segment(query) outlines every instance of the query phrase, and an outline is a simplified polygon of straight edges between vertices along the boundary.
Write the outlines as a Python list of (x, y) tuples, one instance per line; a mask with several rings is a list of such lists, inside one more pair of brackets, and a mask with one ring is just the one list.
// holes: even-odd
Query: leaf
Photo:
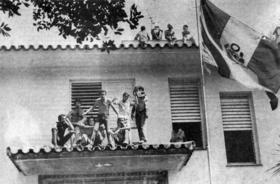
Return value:
[(118, 35), (122, 35), (122, 33), (117, 31), (115, 32), (114, 33)]
[(31, 4), (25, 2), (23, 3), (25, 7), (29, 7), (30, 5)]
[(5, 31), (4, 36), (9, 37), (10, 37), (10, 34), (6, 32)]
[(117, 31), (121, 32), (125, 30), (123, 28), (119, 28), (118, 27)]
[[(125, 23), (129, 25), (131, 29), (136, 29), (138, 25), (139, 20), (144, 17), (134, 3), (129, 9), (126, 6), (125, 0), (99, 0), (101, 1), (93, 0), (70, 0), (72, 1), (64, 0), (65, 1), (57, 0), (4, 0), (9, 3), (3, 11), (3, 12), (8, 14), (9, 16), (20, 15), (20, 10), (23, 6), (28, 7), (32, 5), (34, 25), (37, 29), (37, 31), (48, 30), (53, 27), (57, 28), (59, 35), (66, 39), (69, 36), (74, 38), (77, 43), (81, 43), (88, 37), (93, 37), (89, 39), (92, 41), (98, 39), (98, 35), (104, 34), (106, 36), (110, 28), (116, 35), (120, 35), (126, 30), (123, 28), (118, 28), (119, 23)], [(115, 49), (113, 42), (108, 42), (105, 48), (110, 50)], [(12, 29), (8, 26), (2, 29), (7, 32)], [(6, 25), (2, 23), (1, 26), (3, 27)], [(7, 35), (5, 32), (1, 35)]]
[(108, 28), (104, 26), (103, 28), (104, 32), (105, 37), (108, 33)]
[(6, 25), (3, 29), (6, 31), (11, 31), (11, 28)]

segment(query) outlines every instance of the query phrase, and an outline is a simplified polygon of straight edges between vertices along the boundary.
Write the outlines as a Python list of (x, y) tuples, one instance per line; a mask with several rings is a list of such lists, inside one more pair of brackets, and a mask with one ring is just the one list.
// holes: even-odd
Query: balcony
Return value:
[(7, 154), (11, 161), (13, 162), (17, 169), (25, 175), (55, 175), (84, 174), (110, 173), (121, 172), (153, 171), (180, 170), (186, 165), (191, 156), (195, 146), (193, 142), (186, 142), (182, 143), (174, 144), (147, 145), (149, 144), (138, 145), (118, 146), (114, 148), (108, 146), (104, 147), (95, 147), (91, 149), (86, 148), (80, 149), (75, 148), (73, 149), (47, 147), (39, 150), (29, 149), (28, 151), (18, 150), (13, 151), (11, 148), (7, 148)]

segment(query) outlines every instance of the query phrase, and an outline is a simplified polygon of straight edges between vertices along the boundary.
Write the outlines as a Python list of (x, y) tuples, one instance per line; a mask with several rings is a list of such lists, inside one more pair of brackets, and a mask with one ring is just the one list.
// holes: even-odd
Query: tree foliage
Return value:
[(0, 34), (2, 34), (2, 35), (7, 37), (10, 36), (9, 31), (11, 31), (11, 28), (7, 25), (9, 24), (7, 24), (3, 22), (2, 22), (0, 26)]
[[(23, 5), (27, 7), (29, 6), (28, 0), (0, 0), (0, 12), (2, 12), (4, 14), (8, 14), (8, 17), (19, 16), (21, 15), (19, 11), (20, 7)], [(10, 33), (11, 29), (6, 22), (1, 22), (0, 29), (0, 34), (2, 34), (4, 36), (10, 36), (9, 31)]]
[(35, 8), (33, 13), (33, 17), (35, 21), (34, 25), (36, 26), (38, 31), (41, 30), (47, 30), (53, 27), (58, 28), (59, 34), (66, 38), (69, 36), (75, 37), (79, 44), (88, 39), (92, 40), (98, 37), (101, 32), (107, 35), (109, 29), (115, 30), (114, 34), (120, 34), (124, 30), (118, 26), (120, 22), (125, 22), (129, 24), (131, 29), (135, 29), (137, 27), (139, 19), (143, 17), (134, 4), (130, 9), (130, 15), (128, 16), (125, 10), (125, 0), (75, 0), (71, 1), (67, 0), (62, 1), (60, 0), (35, 0), (34, 3)]
[[(72, 37), (76, 39), (77, 43), (81, 43), (87, 40), (92, 41), (99, 38), (100, 34), (107, 35), (109, 30), (113, 30), (114, 34), (119, 35), (125, 30), (118, 25), (121, 23), (127, 23), (131, 29), (136, 29), (139, 21), (144, 16), (138, 10), (135, 4), (132, 5), (127, 13), (125, 6), (125, 0), (2, 0), (2, 4), (0, 0), (0, 9), (4, 14), (8, 13), (9, 16), (20, 15), (19, 10), (22, 5), (27, 6), (31, 4), (34, 6), (33, 13), (33, 17), (34, 21), (33, 25), (37, 27), (37, 31), (45, 30), (49, 30), (52, 28), (57, 28), (60, 34), (63, 38)], [(5, 32), (1, 32), (3, 36), (8, 36), (8, 33), (11, 29), (4, 22), (2, 29)], [(112, 48), (113, 41), (108, 41), (103, 45)]]

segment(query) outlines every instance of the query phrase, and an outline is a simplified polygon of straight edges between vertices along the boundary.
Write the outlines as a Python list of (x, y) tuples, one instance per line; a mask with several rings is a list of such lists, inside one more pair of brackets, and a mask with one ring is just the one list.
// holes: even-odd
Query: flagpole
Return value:
[[(203, 115), (204, 125), (202, 126), (206, 127), (204, 129), (203, 136), (204, 134), (203, 141), (207, 150), (208, 169), (209, 177), (209, 183), (212, 184), (212, 180), (211, 163), (210, 159), (211, 157), (210, 135), (209, 127), (208, 125), (207, 106), (206, 94), (205, 81), (205, 77), (203, 64), (202, 55), (201, 36), (200, 38), (201, 32), (199, 24), (200, 19), (199, 18), (198, 3), (197, 1), (199, 0), (195, 0), (196, 17), (197, 23), (198, 38), (198, 42), (200, 58), (201, 73), (201, 77), (202, 95), (202, 102), (204, 111)], [(206, 131), (206, 138), (205, 135), (205, 129)]]

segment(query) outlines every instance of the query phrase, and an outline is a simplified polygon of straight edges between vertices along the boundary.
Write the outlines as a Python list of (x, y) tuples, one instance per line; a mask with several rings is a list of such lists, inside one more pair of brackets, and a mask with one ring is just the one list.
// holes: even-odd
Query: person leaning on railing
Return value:
[(186, 139), (185, 132), (180, 128), (175, 128), (177, 129), (173, 129), (171, 137), (170, 142), (184, 142)]

